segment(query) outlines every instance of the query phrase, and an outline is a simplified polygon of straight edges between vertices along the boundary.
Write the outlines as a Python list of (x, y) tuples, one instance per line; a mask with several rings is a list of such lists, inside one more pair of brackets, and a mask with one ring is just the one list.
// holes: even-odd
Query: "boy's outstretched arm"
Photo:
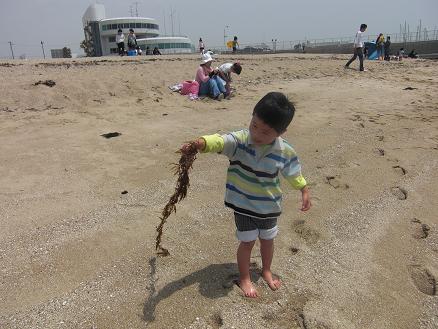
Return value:
[(190, 153), (191, 147), (194, 144), (197, 150), (202, 153), (215, 153), (222, 152), (224, 148), (224, 140), (218, 133), (213, 135), (206, 135), (199, 138), (191, 142), (186, 143), (181, 146), (180, 151), (183, 153)]
[(301, 211), (306, 211), (310, 209), (311, 207), (310, 194), (307, 185), (301, 189), (302, 197), (302, 204)]

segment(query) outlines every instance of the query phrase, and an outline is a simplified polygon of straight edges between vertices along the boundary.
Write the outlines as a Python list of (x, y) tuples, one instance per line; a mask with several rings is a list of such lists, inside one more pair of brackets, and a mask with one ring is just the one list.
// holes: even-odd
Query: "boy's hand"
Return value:
[(191, 145), (194, 145), (198, 151), (202, 151), (205, 147), (205, 140), (202, 138), (200, 138), (196, 140), (191, 142), (186, 143), (181, 146), (180, 151), (184, 154), (192, 153), (191, 152), (193, 146)]
[(305, 187), (301, 189), (302, 195), (302, 204), (301, 211), (306, 211), (310, 209), (311, 207), (310, 195), (309, 190), (307, 186), (305, 186)]

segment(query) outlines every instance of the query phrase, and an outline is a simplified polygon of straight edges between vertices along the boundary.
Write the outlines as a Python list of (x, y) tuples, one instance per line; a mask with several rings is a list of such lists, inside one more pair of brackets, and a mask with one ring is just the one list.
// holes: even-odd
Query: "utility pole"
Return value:
[(13, 49), (12, 45), (13, 47), (13, 45), (11, 41), (9, 41), (11, 51), (12, 55), (12, 59), (15, 59)]
[(138, 1), (134, 2), (135, 6), (136, 17), (138, 17), (138, 2), (136, 2)]
[(166, 17), (165, 10), (163, 10), (164, 24), (165, 37), (166, 36), (167, 36), (166, 21)]
[(171, 24), (172, 38), (174, 35), (174, 29), (173, 16), (174, 12), (172, 6), (171, 9), (171, 16), (170, 14), (171, 18)]
[(179, 36), (181, 36), (181, 29), (180, 16), (178, 12), (178, 17), (179, 31)]
[(225, 49), (227, 49), (226, 40), (227, 36), (226, 33), (226, 29), (230, 27), (227, 25), (225, 25), (224, 30), (224, 36), (223, 34), (224, 39), (224, 43)]
[(45, 55), (44, 45), (43, 41), (41, 41), (41, 45), (44, 59), (46, 58)]

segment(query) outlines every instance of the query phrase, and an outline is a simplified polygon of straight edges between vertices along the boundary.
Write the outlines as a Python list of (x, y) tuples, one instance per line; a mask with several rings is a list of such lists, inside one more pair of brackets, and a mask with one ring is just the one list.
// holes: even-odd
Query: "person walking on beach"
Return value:
[(271, 268), (274, 251), (274, 239), (278, 232), (277, 219), (281, 213), (282, 190), (280, 188), (279, 172), (293, 188), (301, 191), (302, 197), (301, 211), (308, 211), (311, 206), (309, 190), (305, 179), (301, 173), (301, 166), (295, 151), (281, 136), (287, 129), (294, 116), (295, 108), (285, 95), (279, 92), (269, 92), (254, 106), (249, 128), (220, 135), (219, 134), (203, 136), (194, 141), (181, 146), (181, 152), (188, 154), (193, 144), (200, 153), (219, 153), (228, 157), (230, 161), (227, 174), (225, 198), (225, 205), (233, 210), (236, 228), (236, 235), (240, 243), (237, 250), (237, 262), (240, 275), (239, 286), (246, 297), (256, 298), (258, 294), (250, 279), (250, 262), (251, 252), (258, 237), (262, 261), (262, 276), (272, 290), (277, 290), (281, 284), (280, 280), (273, 275)]
[(237, 52), (237, 49), (239, 45), (237, 36), (234, 36), (232, 43), (232, 52), (235, 53)]
[(121, 29), (119, 29), (117, 34), (116, 37), (116, 43), (118, 48), (118, 52), (120, 56), (124, 56), (125, 52), (124, 41), (125, 37)]
[(205, 46), (203, 41), (201, 37), (199, 40), (199, 45), (198, 43), (199, 50), (201, 54), (204, 52)]
[(361, 24), (359, 31), (357, 32), (353, 42), (354, 52), (353, 57), (346, 63), (345, 68), (348, 68), (351, 63), (358, 57), (359, 57), (360, 65), (360, 71), (365, 71), (363, 63), (363, 56), (364, 58), (363, 51), (364, 43), (363, 38), (363, 34), (366, 30), (367, 29), (367, 25), (365, 24)]

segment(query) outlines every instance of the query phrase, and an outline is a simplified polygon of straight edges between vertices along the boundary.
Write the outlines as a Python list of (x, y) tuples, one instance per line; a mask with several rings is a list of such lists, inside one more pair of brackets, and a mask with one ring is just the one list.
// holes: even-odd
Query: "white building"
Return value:
[(190, 39), (182, 36), (162, 37), (159, 36), (159, 26), (156, 20), (152, 18), (136, 17), (105, 18), (105, 9), (103, 4), (94, 4), (89, 6), (83, 16), (82, 20), (85, 36), (85, 42), (89, 48), (91, 56), (104, 56), (112, 54), (118, 54), (117, 46), (115, 40), (118, 29), (121, 29), (125, 35), (125, 43), (126, 45), (129, 29), (133, 29), (137, 39), (137, 44), (144, 52), (148, 46), (151, 50), (157, 46), (162, 54), (171, 53), (189, 53), (194, 52), (194, 47)]

